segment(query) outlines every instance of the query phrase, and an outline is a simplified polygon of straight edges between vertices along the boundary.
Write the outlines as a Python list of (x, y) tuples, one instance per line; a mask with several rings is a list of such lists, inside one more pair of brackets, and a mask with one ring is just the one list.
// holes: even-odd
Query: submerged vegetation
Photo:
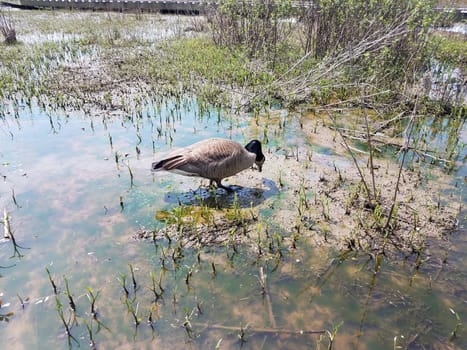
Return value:
[[(410, 288), (425, 273), (421, 288), (432, 291), (441, 274), (452, 269), (447, 258), (454, 246), (450, 234), (456, 230), (465, 201), (458, 182), (453, 185), (449, 176), (465, 164), (465, 140), (460, 136), (465, 127), (465, 38), (433, 30), (451, 23), (450, 13), (433, 11), (434, 2), (421, 0), (356, 1), (316, 0), (313, 7), (297, 7), (287, 0), (255, 1), (222, 1), (203, 16), (45, 11), (0, 12), (0, 30), (13, 27), (18, 40), (0, 43), (0, 136), (13, 140), (21, 133), (24, 111), (41, 111), (48, 119), (53, 136), (79, 112), (84, 118), (78, 132), (103, 138), (105, 163), (111, 163), (114, 170), (94, 179), (83, 169), (63, 186), (80, 199), (61, 212), (58, 227), (70, 236), (60, 236), (59, 250), (69, 251), (62, 242), (77, 238), (75, 264), (61, 279), (54, 276), (66, 268), (49, 260), (39, 292), (49, 295), (36, 300), (35, 305), (51, 300), (58, 316), (60, 338), (67, 338), (69, 348), (87, 343), (94, 350), (101, 340), (120, 346), (129, 326), (133, 343), (149, 339), (161, 347), (171, 343), (174, 333), (178, 347), (216, 348), (245, 346), (278, 348), (300, 346), (332, 349), (336, 345), (378, 342), (396, 348), (424, 347), (434, 341), (446, 346), (463, 348), (461, 300), (434, 305), (449, 317), (449, 328), (426, 319), (431, 307), (405, 296), (401, 280), (408, 276)], [(238, 190), (233, 195), (208, 191), (195, 180), (166, 180), (155, 177), (144, 183), (151, 161), (162, 149), (183, 144), (185, 135), (260, 138), (267, 148), (265, 170), (259, 175), (234, 178)], [(15, 248), (13, 257), (18, 263), (36, 242), (14, 224), (29, 203), (12, 186), (7, 197), (0, 193), (0, 202), (15, 209), (4, 211), (3, 230)], [(98, 192), (112, 192), (112, 204), (83, 196), (82, 183)], [(17, 311), (0, 310), (0, 322), (23, 316)], [(1, 174), (7, 187), (14, 175), (6, 161)], [(320, 304), (327, 292), (330, 303), (346, 310), (342, 314)], [(118, 190), (107, 188), (109, 174), (120, 181)], [(82, 144), (79, 153), (101, 154), (91, 146)], [(73, 205), (90, 207), (85, 212), (74, 213)], [(400, 268), (408, 271), (405, 276), (387, 274)], [(23, 311), (29, 297), (18, 297)], [(386, 325), (387, 313), (398, 325)], [(76, 164), (64, 162), (63, 167), (75, 170)], [(463, 295), (462, 284), (452, 294)], [(150, 193), (158, 186), (157, 201)], [(385, 316), (371, 315), (372, 307)], [(117, 132), (114, 124), (121, 124), (122, 133)], [(411, 325), (414, 316), (423, 322)], [(372, 339), (361, 340), (367, 331)], [(369, 324), (378, 331), (363, 329)], [(73, 265), (66, 256), (64, 265)], [(355, 317), (356, 304), (361, 314)]]

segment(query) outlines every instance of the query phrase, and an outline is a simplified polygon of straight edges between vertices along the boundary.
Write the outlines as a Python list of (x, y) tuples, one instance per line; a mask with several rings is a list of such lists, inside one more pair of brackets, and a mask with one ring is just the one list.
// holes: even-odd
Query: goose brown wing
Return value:
[(223, 162), (236, 157), (244, 151), (243, 147), (237, 143), (229, 140), (213, 138), (211, 139), (205, 140), (197, 143), (189, 147), (190, 151), (189, 156), (198, 162), (202, 163), (219, 164)]
[(162, 160), (153, 164), (153, 170), (165, 170), (180, 173), (185, 175), (198, 176), (214, 179), (221, 179), (235, 174), (251, 165), (254, 159), (250, 159), (248, 152), (238, 143), (224, 139), (213, 138), (198, 142), (190, 146), (174, 151)]
[(206, 165), (206, 160), (203, 158), (201, 153), (196, 151), (196, 149), (194, 153), (191, 145), (188, 147), (176, 150), (170, 153), (163, 159), (157, 162), (153, 163), (153, 170), (156, 171), (162, 170), (175, 172), (179, 172), (185, 175), (199, 175), (202, 171), (202, 170)]
[(246, 151), (240, 144), (229, 140), (221, 139), (207, 139), (191, 146), (190, 161), (182, 167), (189, 171), (193, 171), (193, 165), (195, 166), (198, 173), (202, 176), (208, 178), (214, 178), (221, 179), (232, 175), (244, 169), (246, 167), (242, 164)]
[(186, 158), (181, 154), (174, 156), (162, 160), (155, 164), (154, 169), (155, 170), (164, 170), (169, 171), (179, 167), (186, 163)]

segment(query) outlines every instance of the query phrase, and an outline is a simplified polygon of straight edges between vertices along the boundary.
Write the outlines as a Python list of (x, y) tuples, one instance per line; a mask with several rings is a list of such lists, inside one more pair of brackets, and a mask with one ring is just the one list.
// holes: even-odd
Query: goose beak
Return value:
[(265, 159), (264, 157), (262, 160), (262, 161), (255, 162), (258, 168), (258, 171), (261, 172), (262, 172), (262, 167), (264, 163)]

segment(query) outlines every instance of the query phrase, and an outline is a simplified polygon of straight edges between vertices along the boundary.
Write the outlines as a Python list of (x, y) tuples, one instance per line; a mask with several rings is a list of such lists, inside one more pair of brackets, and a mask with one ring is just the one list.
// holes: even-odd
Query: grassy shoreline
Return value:
[[(2, 44), (0, 72), (1, 77), (0, 96), (11, 98), (19, 93), (27, 100), (33, 96), (45, 95), (46, 101), (78, 100), (71, 105), (86, 103), (84, 96), (91, 91), (98, 93), (99, 104), (105, 106), (108, 99), (101, 96), (112, 94), (113, 85), (145, 82), (154, 95), (179, 95), (185, 93), (192, 93), (212, 104), (249, 110), (260, 110), (278, 102), (291, 106), (307, 105), (316, 106), (345, 102), (350, 99), (365, 100), (386, 112), (394, 110), (398, 103), (405, 104), (410, 90), (396, 88), (397, 81), (386, 86), (379, 86), (372, 81), (379, 73), (370, 73), (366, 81), (358, 77), (366, 73), (356, 65), (337, 64), (333, 71), (326, 71), (328, 65), (336, 64), (334, 56), (319, 60), (311, 57), (300, 62), (302, 54), (297, 37), (285, 43), (278, 43), (273, 62), (270, 55), (251, 56), (244, 44), (230, 46), (216, 45), (208, 28), (210, 24), (200, 17), (193, 18), (147, 14), (143, 15), (54, 11), (20, 11), (11, 14), (17, 27), (19, 42), (15, 45)], [(444, 64), (457, 66), (462, 72), (466, 72), (466, 63), (462, 53), (467, 47), (462, 37), (437, 32), (431, 35), (428, 49), (436, 59)], [(94, 82), (91, 64), (98, 65), (105, 76), (113, 80), (116, 84), (101, 84)], [(62, 81), (61, 75), (78, 66), (79, 74), (71, 81)], [(304, 90), (293, 81), (310, 75), (316, 76)], [(371, 65), (374, 58), (362, 56), (363, 63)], [(89, 30), (96, 22), (101, 28), (97, 31)], [(426, 100), (431, 104), (448, 105), (449, 101), (438, 103)], [(393, 113), (388, 113), (387, 119), (393, 118)], [(303, 90), (301, 96), (295, 90)], [(375, 98), (366, 97), (374, 94)]]

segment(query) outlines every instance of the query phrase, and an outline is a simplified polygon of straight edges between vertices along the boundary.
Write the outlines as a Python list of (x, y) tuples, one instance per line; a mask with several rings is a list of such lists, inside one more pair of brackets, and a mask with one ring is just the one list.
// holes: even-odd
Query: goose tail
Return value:
[(168, 171), (173, 170), (180, 166), (184, 164), (184, 160), (182, 155), (178, 155), (173, 157), (168, 158), (152, 163), (152, 171)]

